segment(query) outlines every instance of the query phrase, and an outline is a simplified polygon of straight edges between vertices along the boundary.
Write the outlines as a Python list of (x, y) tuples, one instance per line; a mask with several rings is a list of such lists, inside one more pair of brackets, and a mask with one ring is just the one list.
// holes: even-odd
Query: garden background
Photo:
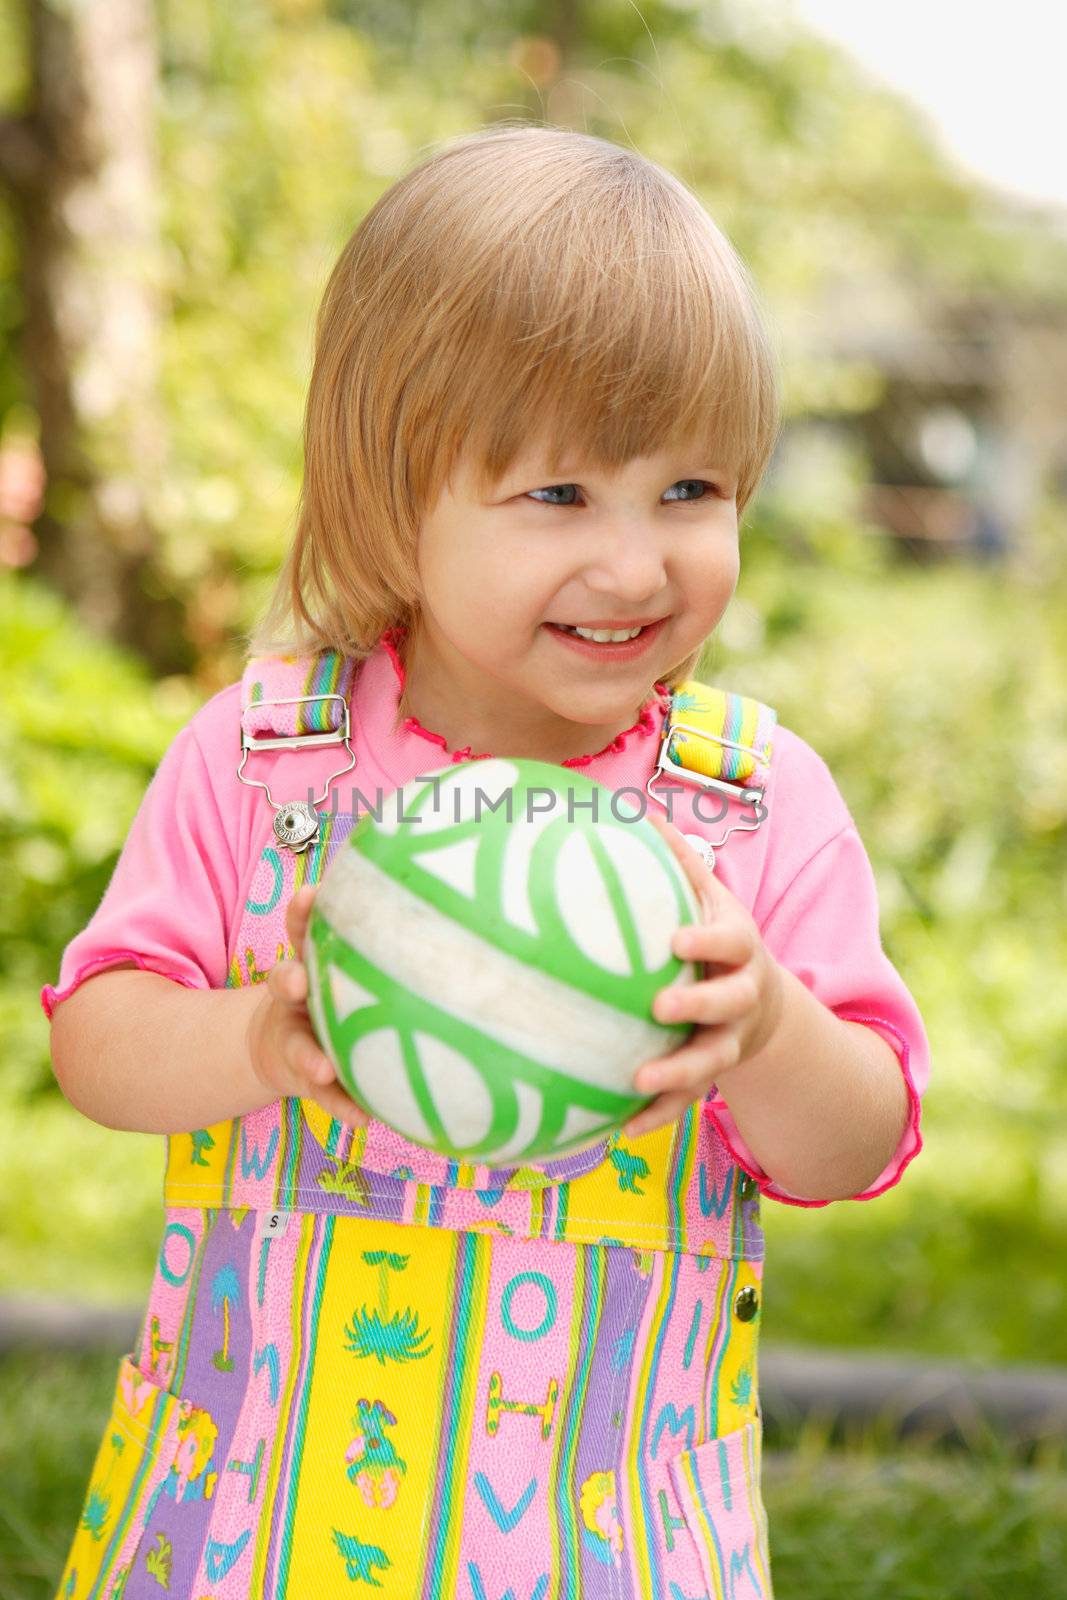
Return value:
[[(1067, 422), (1067, 231), (1062, 218), (956, 173), (919, 116), (819, 38), (769, 20), (756, 0), (620, 4), (415, 0), (100, 0), (87, 7), (0, 0), (0, 875), (7, 889), (0, 907), (0, 1283), (7, 1308), (33, 1297), (135, 1307), (143, 1301), (159, 1240), (162, 1141), (100, 1128), (74, 1112), (55, 1088), (39, 991), (99, 902), (141, 794), (169, 741), (198, 706), (242, 671), (240, 635), (257, 614), (293, 525), (314, 311), (336, 251), (379, 192), (437, 141), (500, 120), (549, 121), (636, 146), (691, 185), (752, 267), (782, 359), (787, 420), (769, 476), (744, 521), (740, 586), (699, 674), (766, 701), (827, 760), (857, 821), (879, 880), (884, 945), (923, 1008), (933, 1049), (922, 1153), (898, 1187), (871, 1202), (804, 1210), (763, 1202), (770, 1264), (761, 1346), (958, 1359), (974, 1368), (1067, 1364), (1063, 1245), (1067, 1223)], [(939, 1600), (1067, 1596), (1067, 1511), (1061, 1421), (1018, 1442), (975, 1423), (964, 1445), (872, 1426), (844, 1434), (812, 1415), (769, 1428), (765, 1490), (779, 1598), (937, 1596)], [(57, 1353), (41, 1341), (0, 1352), (0, 1598), (51, 1595), (80, 1506), (120, 1350)]]

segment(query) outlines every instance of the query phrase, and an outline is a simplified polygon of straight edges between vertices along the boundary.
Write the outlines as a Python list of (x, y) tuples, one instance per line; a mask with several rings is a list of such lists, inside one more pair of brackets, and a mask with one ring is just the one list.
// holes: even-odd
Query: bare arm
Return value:
[[(306, 1006), (307, 974), (301, 960), (277, 962), (264, 983), (235, 989), (191, 989), (125, 962), (87, 979), (53, 1010), (51, 1046), (54, 1073), (68, 1101), (87, 1117), (117, 1130), (175, 1133), (206, 1127), (260, 1108), (286, 1095), (315, 1098), (330, 1114), (357, 1125), (368, 1120), (339, 1084), (311, 1029)], [(293, 897), (286, 914), (292, 948), (301, 950), (314, 890), (308, 886)]]
[(86, 1116), (113, 1129), (176, 1133), (205, 1127), (273, 1102), (278, 1094), (254, 1074), (247, 1039), (252, 1012), (265, 1000), (264, 985), (228, 990), (191, 990), (160, 975), (123, 964), (88, 979), (53, 1011), (51, 1045), (54, 1073), (67, 1099)]
[(780, 968), (783, 1002), (777, 1027), (762, 1049), (721, 1073), (718, 1086), (743, 1138), (764, 1170), (783, 1188), (800, 1197), (831, 1200), (849, 1198), (870, 1186), (890, 1161), (908, 1122), (909, 1098), (896, 1053), (886, 1040), (869, 1026), (839, 1019), (788, 969)]

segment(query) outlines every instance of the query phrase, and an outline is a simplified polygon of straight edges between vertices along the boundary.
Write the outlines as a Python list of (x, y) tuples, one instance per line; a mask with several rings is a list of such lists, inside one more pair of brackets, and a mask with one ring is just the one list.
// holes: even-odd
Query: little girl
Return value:
[[(297, 535), (241, 680), (212, 697), (174, 740), (150, 783), (102, 903), (43, 993), (58, 1080), (74, 1106), (106, 1126), (166, 1133), (165, 1226), (138, 1345), (124, 1360), (59, 1593), (67, 1600), (310, 1598), (372, 1589), (386, 1600), (771, 1597), (756, 1359), (762, 1304), (761, 1194), (802, 1207), (882, 1194), (916, 1154), (929, 1051), (918, 1007), (881, 947), (873, 872), (849, 810), (822, 759), (766, 705), (689, 676), (739, 581), (739, 519), (763, 473), (779, 426), (775, 367), (745, 267), (687, 187), (654, 163), (597, 137), (523, 124), (480, 131), (447, 144), (387, 190), (346, 243), (324, 293), (308, 399), (304, 487)], [(694, 1025), (681, 1049), (638, 1070), (635, 1087), (656, 1097), (627, 1127), (557, 1160), (497, 1167), (450, 1161), (364, 1114), (343, 1091), (310, 1026), (302, 942), (315, 886), (359, 816), (415, 777), (491, 756), (539, 758), (638, 796), (703, 902), (705, 921), (673, 936), (700, 979), (654, 1009)]]

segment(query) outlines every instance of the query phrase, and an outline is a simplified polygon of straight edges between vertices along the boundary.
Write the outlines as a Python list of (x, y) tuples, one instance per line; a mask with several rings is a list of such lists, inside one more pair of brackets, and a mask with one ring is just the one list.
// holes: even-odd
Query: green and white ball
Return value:
[(500, 1166), (550, 1159), (596, 1142), (649, 1102), (632, 1087), (638, 1065), (676, 1049), (691, 1034), (692, 1024), (663, 1025), (651, 1015), (652, 998), (665, 984), (694, 982), (698, 973), (670, 949), (676, 928), (701, 919), (701, 909), (680, 864), (636, 803), (571, 769), (537, 761), (497, 758), (464, 763), (406, 785), (360, 819), (327, 870), (313, 903), (304, 955), (309, 975), (309, 1015), (344, 1087), (370, 1114), (409, 1139), (455, 1159)]

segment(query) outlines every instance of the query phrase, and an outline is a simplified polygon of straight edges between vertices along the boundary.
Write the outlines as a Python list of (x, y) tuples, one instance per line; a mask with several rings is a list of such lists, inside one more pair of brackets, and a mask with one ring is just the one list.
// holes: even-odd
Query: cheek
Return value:
[(497, 550), (457, 551), (438, 574), (438, 591), (448, 596), (452, 615), (465, 617), (470, 627), (490, 636), (517, 644), (520, 632), (525, 634), (548, 613), (556, 590), (551, 573), (547, 572), (543, 563), (525, 558), (521, 551)]
[(452, 640), (463, 639), (465, 649), (500, 661), (529, 648), (530, 636), (559, 603), (559, 594), (569, 581), (574, 565), (554, 558), (543, 542), (522, 536), (514, 527), (503, 534), (499, 525), (480, 522), (475, 512), (465, 517), (450, 512), (449, 517), (426, 521), (420, 531), (417, 552), (419, 578), (425, 605)]
[(449, 545), (439, 539), (420, 539), (418, 559), (419, 577), (425, 604), (442, 621), (446, 618), (463, 619), (474, 608), (479, 590), (479, 566), (463, 540), (459, 538)]
[(701, 595), (710, 603), (720, 602), (734, 593), (739, 580), (740, 570), (740, 557), (736, 544), (712, 538), (706, 547), (695, 556), (690, 576), (689, 588), (693, 595)]

